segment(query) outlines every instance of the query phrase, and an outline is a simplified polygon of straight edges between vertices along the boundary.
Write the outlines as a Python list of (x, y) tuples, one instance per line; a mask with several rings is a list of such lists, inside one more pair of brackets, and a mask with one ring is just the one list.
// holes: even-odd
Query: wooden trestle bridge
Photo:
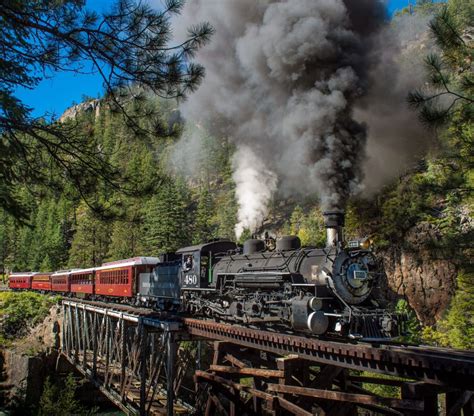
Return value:
[[(474, 352), (436, 348), (364, 343), (347, 343), (309, 338), (189, 318), (180, 319), (157, 315), (148, 310), (112, 304), (75, 300), (63, 300), (62, 355), (127, 414), (148, 415), (198, 414), (213, 415), (309, 415), (351, 416), (370, 411), (383, 415), (423, 415), (474, 416)], [(398, 388), (400, 398), (381, 397), (366, 389), (366, 383)], [(213, 354), (201, 354), (201, 348), (212, 348)], [(383, 378), (377, 373), (396, 377)], [(204, 359), (211, 355), (211, 363)]]

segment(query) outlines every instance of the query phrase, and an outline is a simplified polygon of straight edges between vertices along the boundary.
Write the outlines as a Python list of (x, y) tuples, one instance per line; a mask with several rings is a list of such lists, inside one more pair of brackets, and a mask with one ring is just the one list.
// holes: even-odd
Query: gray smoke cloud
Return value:
[[(192, 0), (187, 3), (176, 25), (178, 33), (198, 21), (208, 21), (216, 28), (212, 41), (201, 50), (196, 59), (206, 67), (206, 76), (202, 85), (181, 108), (186, 120), (204, 124), (216, 135), (230, 137), (236, 145), (233, 163), (237, 199), (239, 206), (237, 236), (246, 228), (253, 230), (260, 225), (267, 214), (268, 204), (277, 190), (284, 196), (318, 195), (324, 210), (344, 208), (348, 198), (362, 190), (366, 156), (367, 122), (377, 124), (370, 115), (371, 107), (368, 101), (361, 101), (368, 91), (377, 96), (381, 95), (379, 89), (369, 89), (382, 65), (376, 66), (374, 50), (381, 45), (377, 40), (385, 21), (384, 6), (379, 0)], [(357, 112), (354, 117), (354, 105), (358, 102)], [(382, 147), (388, 143), (382, 139)]]
[(354, 119), (366, 124), (368, 133), (366, 151), (367, 155), (363, 167), (364, 175), (363, 194), (369, 197), (394, 178), (398, 176), (424, 155), (429, 148), (434, 146), (433, 132), (425, 128), (420, 122), (416, 112), (409, 108), (406, 98), (409, 92), (423, 85), (427, 76), (423, 69), (423, 61), (429, 50), (434, 48), (433, 41), (430, 37), (427, 30), (431, 15), (423, 16), (406, 14), (395, 18), (375, 36), (371, 61), (377, 63), (370, 69), (368, 92), (354, 104)]

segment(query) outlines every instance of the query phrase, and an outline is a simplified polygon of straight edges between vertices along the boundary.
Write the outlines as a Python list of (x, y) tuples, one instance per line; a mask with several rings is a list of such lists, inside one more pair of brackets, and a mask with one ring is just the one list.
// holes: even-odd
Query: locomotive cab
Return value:
[(179, 275), (180, 284), (183, 289), (191, 290), (193, 289), (197, 290), (215, 287), (212, 270), (215, 263), (222, 257), (228, 254), (229, 251), (233, 251), (237, 249), (237, 245), (233, 242), (226, 240), (219, 240), (184, 248), (177, 251), (182, 257), (181, 269)]

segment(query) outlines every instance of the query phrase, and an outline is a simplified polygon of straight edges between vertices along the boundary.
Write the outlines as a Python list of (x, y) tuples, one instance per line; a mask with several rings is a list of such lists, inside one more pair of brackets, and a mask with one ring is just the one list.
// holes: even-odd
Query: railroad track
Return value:
[(156, 317), (158, 320), (160, 317), (165, 319), (169, 317), (168, 314), (156, 311), (151, 309), (145, 308), (136, 307), (131, 305), (116, 303), (105, 302), (101, 301), (95, 301), (87, 300), (79, 298), (72, 298), (66, 297), (62, 299), (63, 303), (79, 304), (88, 305), (92, 307), (107, 309), (114, 312), (122, 313), (126, 313), (133, 316), (137, 316)]
[[(208, 320), (181, 317), (182, 330), (193, 336), (205, 339), (227, 341), (241, 346), (282, 355), (293, 354), (309, 361), (325, 364), (330, 364), (356, 370), (376, 372), (425, 382), (431, 384), (466, 390), (474, 390), (474, 351), (457, 350), (446, 348), (389, 343), (347, 342), (315, 338), (251, 328)], [(109, 313), (125, 313), (137, 319), (142, 318), (151, 325), (154, 320), (162, 322), (171, 319), (176, 321), (177, 316), (126, 305), (95, 301), (87, 301), (80, 299), (65, 299), (65, 301), (88, 305), (88, 307), (109, 309)]]
[(183, 322), (185, 328), (190, 334), (195, 336), (231, 342), (241, 346), (284, 355), (293, 354), (313, 362), (336, 365), (350, 369), (375, 372), (422, 381), (432, 384), (457, 388), (463, 390), (474, 390), (474, 352), (419, 346), (409, 346), (381, 345), (377, 347), (367, 343), (346, 343), (264, 331), (233, 325), (219, 323), (184, 317)]

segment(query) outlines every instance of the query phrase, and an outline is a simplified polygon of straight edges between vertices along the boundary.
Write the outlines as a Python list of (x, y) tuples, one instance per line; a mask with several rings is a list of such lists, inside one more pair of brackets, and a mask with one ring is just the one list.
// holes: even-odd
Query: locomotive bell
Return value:
[(345, 219), (343, 211), (328, 211), (323, 213), (324, 220), (326, 229), (326, 233), (327, 237), (326, 246), (329, 247), (337, 246), (339, 242), (343, 242), (343, 235), (344, 219)]

